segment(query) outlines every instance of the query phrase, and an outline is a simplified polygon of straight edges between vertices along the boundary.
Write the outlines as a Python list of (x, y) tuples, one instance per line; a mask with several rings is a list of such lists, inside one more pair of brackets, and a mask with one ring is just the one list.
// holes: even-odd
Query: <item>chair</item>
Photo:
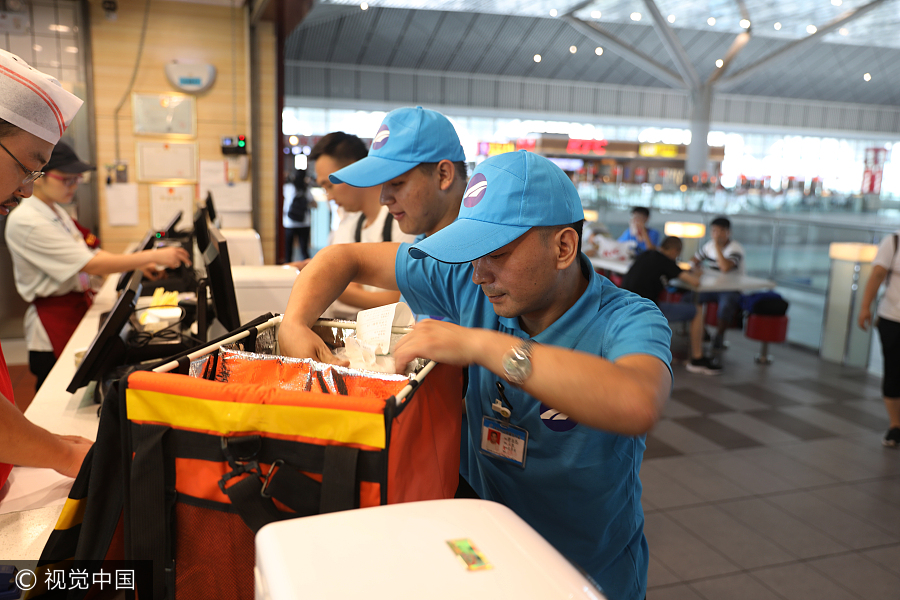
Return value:
[(745, 334), (747, 338), (762, 342), (760, 353), (755, 359), (758, 364), (769, 364), (772, 362), (768, 354), (768, 344), (771, 342), (784, 342), (786, 338), (786, 334), (788, 323), (788, 317), (785, 315), (764, 315), (750, 313)]

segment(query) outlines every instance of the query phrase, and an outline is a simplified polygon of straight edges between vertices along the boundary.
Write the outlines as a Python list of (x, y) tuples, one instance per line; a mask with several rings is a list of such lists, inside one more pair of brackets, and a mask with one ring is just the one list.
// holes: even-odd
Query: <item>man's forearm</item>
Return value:
[[(593, 355), (548, 345), (535, 345), (532, 349), (533, 372), (523, 386), (523, 390), (545, 404), (588, 426), (624, 435), (640, 435), (647, 432), (658, 419), (671, 387), (670, 375), (663, 361), (649, 355), (626, 356), (615, 363)], [(502, 357), (508, 350), (522, 342), (510, 336), (484, 330), (478, 330), (476, 362), (499, 376), (504, 377)]]
[(355, 260), (352, 244), (337, 244), (322, 249), (298, 275), (293, 286), (283, 320), (293, 324), (300, 324), (311, 327), (318, 318), (344, 291), (357, 275), (358, 267)]
[(0, 462), (22, 466), (56, 468), (61, 464), (60, 456), (65, 452), (64, 445), (52, 434), (46, 430), (32, 423), (22, 414), (20, 410), (0, 393)]

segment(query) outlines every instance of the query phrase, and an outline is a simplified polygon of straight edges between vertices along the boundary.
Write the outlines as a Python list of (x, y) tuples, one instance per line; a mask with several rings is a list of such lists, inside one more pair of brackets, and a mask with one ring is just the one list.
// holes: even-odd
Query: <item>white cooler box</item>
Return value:
[[(281, 521), (263, 527), (256, 536), (256, 600), (461, 600), (533, 599), (602, 600), (606, 597), (550, 544), (506, 506), (485, 500), (455, 499), (395, 504)], [(447, 542), (457, 540), (471, 543), (490, 568), (471, 569)]]
[(268, 312), (275, 313), (285, 313), (293, 284), (299, 272), (296, 268), (284, 265), (242, 266), (238, 265), (231, 268), (235, 294), (241, 323), (245, 323)]

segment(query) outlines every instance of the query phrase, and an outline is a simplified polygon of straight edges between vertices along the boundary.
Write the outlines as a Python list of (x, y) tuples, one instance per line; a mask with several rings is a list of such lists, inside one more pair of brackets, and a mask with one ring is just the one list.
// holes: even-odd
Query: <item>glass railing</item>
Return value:
[[(727, 210), (705, 210), (709, 206), (724, 209), (731, 207), (735, 198), (725, 198), (697, 201), (704, 210), (686, 210), (680, 200), (676, 203), (672, 194), (653, 191), (650, 195), (642, 192), (618, 195), (616, 200), (582, 197), (585, 208), (596, 211), (597, 221), (592, 227), (607, 230), (612, 237), (617, 237), (627, 228), (632, 206), (648, 206), (652, 212), (649, 225), (662, 233), (666, 221), (681, 221), (701, 223), (708, 225), (716, 216), (727, 215), (732, 224), (732, 237), (746, 249), (745, 270), (748, 275), (774, 280), (777, 284), (776, 290), (790, 302), (788, 341), (812, 349), (819, 349), (830, 269), (829, 247), (832, 242), (878, 243), (884, 235), (892, 233), (900, 227), (900, 215), (831, 213), (823, 212), (804, 214), (772, 214)], [(683, 198), (691, 202), (706, 194), (695, 192), (685, 192)]]
[(900, 196), (885, 193), (880, 196), (823, 192), (807, 196), (798, 190), (790, 190), (777, 193), (756, 189), (733, 191), (721, 189), (717, 190), (681, 189), (673, 184), (611, 184), (582, 182), (576, 185), (584, 203), (617, 207), (645, 206), (662, 210), (676, 210), (730, 214), (771, 214), (780, 215), (821, 213), (826, 214), (845, 213), (890, 215), (900, 218)]

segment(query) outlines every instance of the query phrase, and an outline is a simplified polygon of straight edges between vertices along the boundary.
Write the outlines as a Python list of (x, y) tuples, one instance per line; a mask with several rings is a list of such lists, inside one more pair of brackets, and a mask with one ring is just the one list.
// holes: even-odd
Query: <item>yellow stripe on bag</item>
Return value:
[(82, 523), (86, 507), (87, 499), (82, 499), (74, 500), (69, 497), (66, 501), (55, 526), (55, 530), (66, 530)]
[(384, 416), (379, 413), (367, 413), (311, 407), (214, 401), (145, 390), (128, 389), (127, 394), (127, 415), (129, 420), (167, 424), (173, 427), (201, 431), (213, 431), (223, 435), (242, 432), (260, 432), (276, 434), (301, 436), (380, 448), (385, 448)]

